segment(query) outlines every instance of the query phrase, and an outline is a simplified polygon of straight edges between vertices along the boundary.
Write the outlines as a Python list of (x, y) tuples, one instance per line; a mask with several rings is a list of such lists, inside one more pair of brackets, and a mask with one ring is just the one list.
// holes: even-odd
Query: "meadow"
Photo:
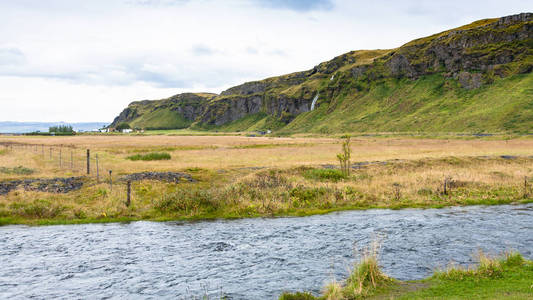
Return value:
[[(342, 139), (325, 137), (253, 137), (242, 135), (221, 136), (169, 135), (84, 135), (55, 137), (33, 136), (0, 136), (0, 185), (18, 180), (75, 177), (80, 177), (83, 184), (82, 188), (63, 193), (55, 193), (22, 183), (17, 187), (0, 196), (0, 224), (49, 224), (103, 222), (147, 219), (164, 220), (230, 218), (319, 214), (337, 210), (376, 208), (439, 207), (458, 205), (521, 203), (531, 202), (531, 186), (533, 174), (533, 139), (525, 137), (507, 138), (488, 137), (470, 138), (459, 137), (419, 138), (404, 136), (356, 136), (351, 139), (351, 171), (348, 176), (340, 171), (337, 156), (341, 151)], [(132, 180), (131, 205), (126, 206), (127, 191), (124, 176), (140, 172), (179, 172), (192, 176), (192, 181), (183, 180), (172, 182), (153, 180)], [(90, 173), (87, 177), (86, 149), (90, 150)]]

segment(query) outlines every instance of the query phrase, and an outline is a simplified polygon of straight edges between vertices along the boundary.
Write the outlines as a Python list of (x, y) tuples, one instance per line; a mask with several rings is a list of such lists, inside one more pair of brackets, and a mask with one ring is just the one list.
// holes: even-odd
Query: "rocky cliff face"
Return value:
[(207, 104), (217, 94), (201, 93), (182, 93), (166, 99), (158, 100), (146, 100), (131, 102), (114, 120), (109, 127), (115, 127), (122, 122), (131, 123), (131, 126), (143, 128), (172, 128), (173, 126), (158, 125), (160, 120), (151, 120), (155, 117), (163, 112), (169, 116), (175, 116), (182, 119), (186, 122), (191, 123), (199, 117), (204, 111)]
[(422, 77), (438, 74), (455, 81), (464, 89), (473, 90), (492, 83), (495, 77), (505, 77), (510, 75), (530, 73), (533, 69), (533, 13), (524, 13), (497, 19), (487, 19), (410, 42), (398, 48), (390, 50), (375, 50), (353, 51), (336, 57), (309, 70), (242, 84), (231, 88), (218, 95), (200, 96), (196, 94), (182, 94), (155, 103), (143, 101), (130, 104), (114, 121), (113, 125), (126, 121), (138, 119), (147, 112), (164, 109), (176, 112), (189, 122), (195, 121), (195, 125), (202, 127), (222, 126), (259, 113), (286, 124), (303, 113), (310, 111), (313, 99), (318, 93), (320, 96), (315, 106), (328, 105), (328, 114), (336, 109), (340, 99), (352, 94), (363, 95), (369, 92), (374, 83), (390, 79), (406, 79), (415, 81)]

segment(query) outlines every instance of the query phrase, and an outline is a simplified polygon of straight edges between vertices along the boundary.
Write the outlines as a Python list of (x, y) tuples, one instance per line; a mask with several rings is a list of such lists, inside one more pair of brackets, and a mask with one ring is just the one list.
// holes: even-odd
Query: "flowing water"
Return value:
[(312, 101), (310, 110), (313, 111), (315, 107), (316, 101), (318, 100), (319, 94), (318, 92), (313, 99)]
[(484, 206), (422, 210), (418, 209), (351, 211), (299, 218), (275, 218), (201, 222), (135, 222), (124, 224), (99, 224), (46, 226), (40, 227), (12, 226), (0, 227), (0, 299), (30, 298), (62, 299), (83, 298), (156, 298), (189, 299), (207, 294), (214, 300), (224, 295), (231, 299), (275, 299), (284, 290), (310, 290), (316, 292), (331, 278), (343, 279), (354, 258), (353, 249), (367, 245), (373, 239), (381, 239), (382, 243), (380, 263), (388, 275), (401, 279), (419, 279), (430, 275), (436, 267), (446, 266), (451, 260), (465, 265), (474, 262), (472, 254), (481, 249), (489, 253), (497, 253), (510, 249), (519, 250), (525, 257), (533, 258), (533, 204), (524, 205)]

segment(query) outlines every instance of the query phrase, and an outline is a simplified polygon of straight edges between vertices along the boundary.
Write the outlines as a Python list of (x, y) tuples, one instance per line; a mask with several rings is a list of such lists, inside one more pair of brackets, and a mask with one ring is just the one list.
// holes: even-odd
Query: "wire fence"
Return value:
[[(105, 183), (109, 184), (110, 191), (113, 191), (113, 187), (117, 185), (118, 181), (114, 181), (112, 170), (107, 163), (102, 162), (102, 156), (100, 153), (86, 149), (76, 147), (72, 145), (55, 145), (33, 144), (10, 142), (0, 142), (0, 150), (6, 150), (13, 153), (30, 153), (41, 157), (42, 161), (60, 171), (64, 171), (66, 175), (70, 176), (74, 175), (92, 178), (96, 179), (96, 184), (101, 183)], [(126, 195), (126, 206), (130, 206), (132, 194), (131, 189), (131, 180), (124, 182)], [(123, 189), (116, 187), (119, 191)]]
[(86, 149), (79, 148), (71, 145), (56, 145), (34, 144), (27, 144), (11, 142), (0, 142), (0, 149), (4, 149), (14, 153), (19, 152), (31, 153), (41, 157), (42, 161), (49, 165), (66, 173), (75, 174), (82, 176), (94, 177), (98, 182), (107, 178), (112, 174), (112, 169), (102, 161), (102, 156), (100, 153)]

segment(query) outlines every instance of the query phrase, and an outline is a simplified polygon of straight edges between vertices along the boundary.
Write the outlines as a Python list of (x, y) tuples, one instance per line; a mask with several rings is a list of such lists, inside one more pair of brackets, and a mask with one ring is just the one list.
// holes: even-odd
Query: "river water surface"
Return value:
[(32, 227), (22, 226), (0, 227), (0, 299), (13, 299), (33, 297), (50, 299), (95, 298), (153, 298), (194, 299), (206, 294), (217, 300), (222, 294), (231, 299), (275, 299), (282, 291), (307, 290), (318, 292), (324, 283), (332, 279), (343, 280), (354, 258), (354, 249), (368, 245), (372, 239), (382, 239), (381, 264), (388, 275), (401, 279), (419, 279), (430, 275), (435, 268), (445, 266), (451, 261), (463, 264), (474, 263), (472, 254), (480, 249), (490, 253), (497, 253), (510, 249), (519, 250), (525, 257), (533, 258), (533, 204), (514, 206), (480, 206), (422, 210), (418, 209), (352, 211), (300, 218), (245, 219), (241, 220), (202, 222), (136, 222), (125, 224), (98, 224)]

